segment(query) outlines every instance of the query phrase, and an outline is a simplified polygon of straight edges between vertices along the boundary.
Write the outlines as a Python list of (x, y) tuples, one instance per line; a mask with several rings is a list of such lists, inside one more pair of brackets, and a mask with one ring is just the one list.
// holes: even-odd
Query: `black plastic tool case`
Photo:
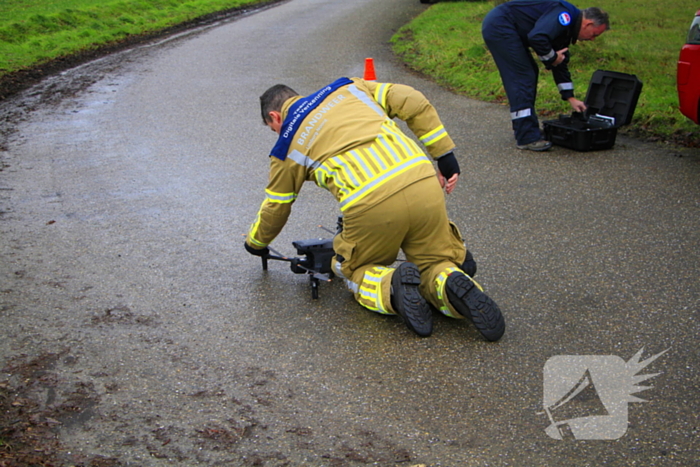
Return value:
[(545, 138), (554, 144), (580, 151), (586, 151), (608, 149), (614, 146), (618, 128), (631, 122), (642, 87), (642, 82), (634, 75), (611, 71), (597, 70), (592, 76), (586, 96), (585, 101), (587, 108), (585, 114), (574, 112), (569, 116), (560, 115), (558, 120), (543, 121)]

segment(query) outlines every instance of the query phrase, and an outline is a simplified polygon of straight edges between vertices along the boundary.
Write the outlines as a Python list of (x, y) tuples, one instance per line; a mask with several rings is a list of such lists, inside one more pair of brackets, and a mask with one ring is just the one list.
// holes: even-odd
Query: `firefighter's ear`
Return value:
[(282, 123), (282, 117), (280, 111), (273, 111), (268, 112), (269, 118), (267, 124), (272, 130), (279, 134), (281, 129)]
[(271, 110), (273, 111), (269, 111), (268, 115), (273, 122), (279, 121), (281, 118), (281, 114), (279, 111)]

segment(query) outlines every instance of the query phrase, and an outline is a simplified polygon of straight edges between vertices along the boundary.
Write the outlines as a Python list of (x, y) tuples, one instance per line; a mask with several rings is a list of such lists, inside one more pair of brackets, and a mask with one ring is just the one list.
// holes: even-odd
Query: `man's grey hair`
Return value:
[(597, 27), (602, 25), (606, 25), (606, 30), (610, 30), (610, 26), (608, 13), (597, 7), (590, 7), (582, 11), (584, 19), (592, 20), (594, 25)]
[(278, 84), (273, 86), (263, 93), (260, 97), (261, 111), (263, 122), (265, 125), (271, 120), (268, 112), (275, 111), (280, 112), (285, 101), (292, 97), (298, 96), (299, 94), (289, 87), (283, 84)]

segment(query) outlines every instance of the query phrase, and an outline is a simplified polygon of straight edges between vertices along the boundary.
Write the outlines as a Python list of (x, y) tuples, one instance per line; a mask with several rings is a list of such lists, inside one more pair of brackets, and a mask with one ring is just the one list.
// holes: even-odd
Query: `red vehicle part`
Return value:
[(692, 120), (697, 124), (700, 124), (700, 9), (696, 14), (688, 32), (686, 43), (681, 49), (677, 70), (677, 87), (679, 99), (679, 106), (681, 113)]

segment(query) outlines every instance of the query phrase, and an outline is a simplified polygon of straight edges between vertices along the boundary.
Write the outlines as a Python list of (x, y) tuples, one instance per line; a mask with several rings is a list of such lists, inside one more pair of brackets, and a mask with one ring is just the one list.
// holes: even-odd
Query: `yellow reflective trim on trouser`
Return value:
[(443, 314), (449, 317), (456, 318), (462, 318), (454, 314), (453, 313), (448, 305), (448, 299), (445, 292), (445, 287), (448, 276), (453, 272), (461, 270), (455, 267), (451, 267), (444, 270), (439, 274), (435, 280), (436, 284), (437, 296), (440, 303), (439, 311)]
[(429, 146), (436, 143), (438, 141), (447, 136), (447, 132), (442, 124), (430, 132), (429, 132), (419, 138), (422, 143), (426, 146)]
[(385, 276), (393, 272), (393, 268), (380, 267), (379, 266), (368, 269), (364, 274), (358, 292), (360, 304), (373, 311), (383, 314), (394, 314), (387, 306), (384, 302), (384, 299), (389, 297), (382, 297), (381, 288), (382, 281)]
[(455, 271), (461, 272), (471, 279), (474, 284), (479, 290), (483, 291), (483, 288), (472, 278), (458, 268), (454, 267), (450, 267), (440, 273), (435, 280), (437, 293), (437, 297), (440, 303), (439, 311), (445, 315), (452, 318), (463, 318), (459, 315), (455, 315), (452, 311), (452, 309), (448, 304), (449, 300), (445, 292), (445, 287), (448, 276)]

